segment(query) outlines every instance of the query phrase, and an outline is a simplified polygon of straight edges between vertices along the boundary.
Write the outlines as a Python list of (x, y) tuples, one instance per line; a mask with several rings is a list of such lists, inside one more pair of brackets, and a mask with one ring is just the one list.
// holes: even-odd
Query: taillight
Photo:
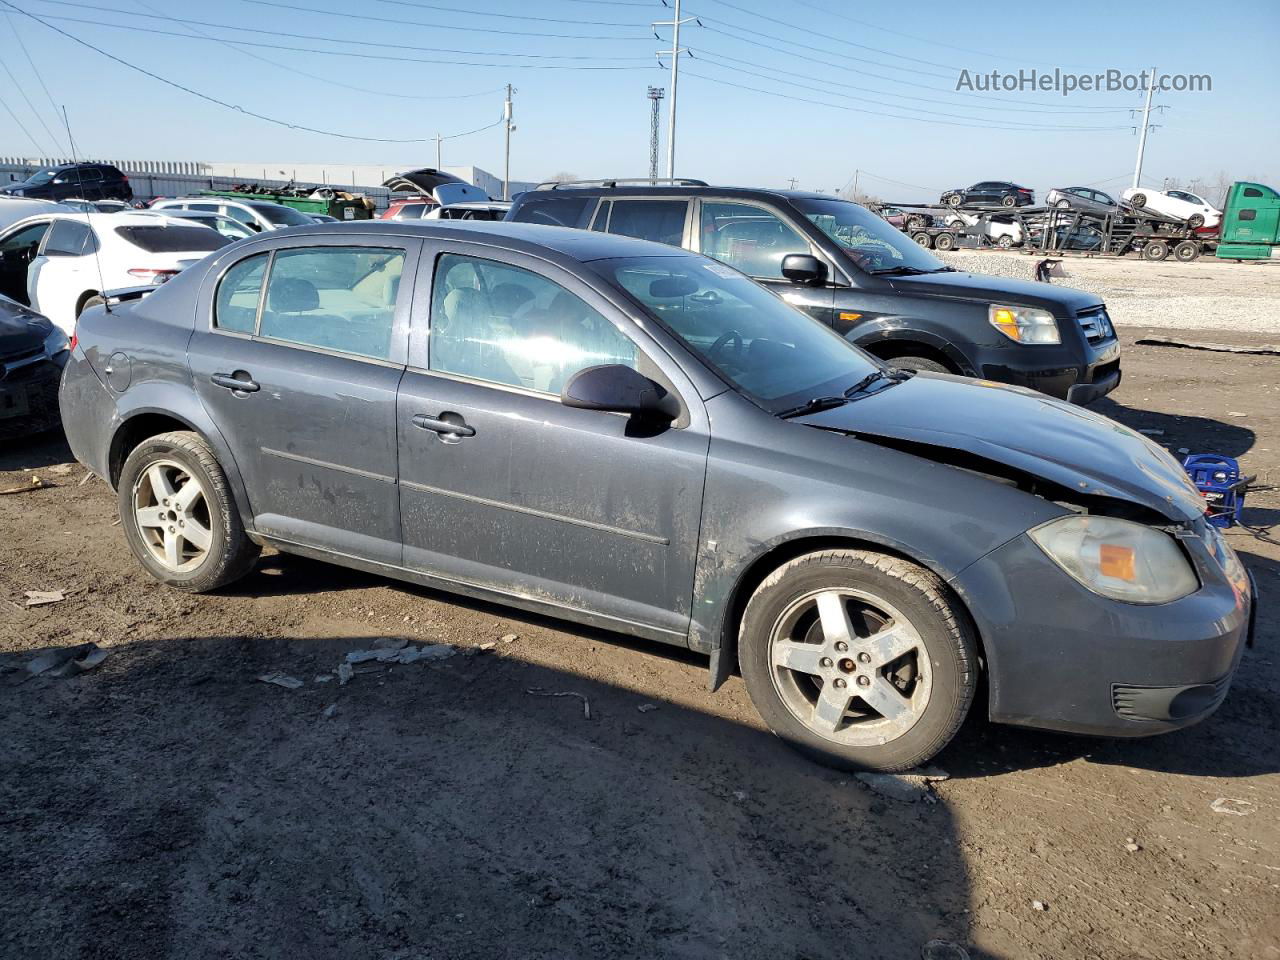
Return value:
[(165, 282), (178, 274), (180, 270), (169, 269), (135, 268), (127, 271), (130, 276), (137, 278), (147, 283), (160, 284)]
[(73, 330), (73, 333), (68, 345), (68, 351), (74, 351), (78, 344), (78, 330)]

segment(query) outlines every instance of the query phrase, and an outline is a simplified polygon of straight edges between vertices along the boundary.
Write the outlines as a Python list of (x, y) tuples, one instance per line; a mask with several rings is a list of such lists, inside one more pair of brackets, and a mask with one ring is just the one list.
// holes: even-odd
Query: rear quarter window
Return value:
[(200, 226), (123, 226), (115, 228), (117, 235), (138, 248), (150, 253), (206, 252), (218, 249), (231, 241), (211, 228)]
[(527, 201), (519, 206), (513, 213), (512, 219), (516, 221), (556, 226), (579, 227), (585, 226), (597, 202), (596, 197), (560, 197), (548, 196)]

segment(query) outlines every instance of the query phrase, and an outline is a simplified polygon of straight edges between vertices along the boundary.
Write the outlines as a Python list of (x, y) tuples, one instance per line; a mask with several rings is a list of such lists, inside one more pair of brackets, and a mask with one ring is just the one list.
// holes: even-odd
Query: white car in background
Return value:
[(1202, 226), (1217, 226), (1221, 221), (1222, 211), (1195, 194), (1179, 190), (1162, 191), (1145, 188), (1128, 188), (1121, 193), (1122, 201), (1137, 210), (1145, 210), (1168, 217), (1185, 221), (1193, 230)]
[(231, 240), (214, 230), (185, 220), (148, 213), (39, 213), (0, 228), (0, 293), (33, 308), (70, 335), (82, 310), (104, 291), (162, 283)]
[[(1012, 216), (996, 214), (987, 216), (984, 232), (993, 244), (1006, 249), (1023, 244), (1025, 240), (1023, 228)], [(956, 212), (947, 215), (945, 221), (947, 227), (961, 225), (970, 228), (975, 227), (982, 218), (977, 215)]]

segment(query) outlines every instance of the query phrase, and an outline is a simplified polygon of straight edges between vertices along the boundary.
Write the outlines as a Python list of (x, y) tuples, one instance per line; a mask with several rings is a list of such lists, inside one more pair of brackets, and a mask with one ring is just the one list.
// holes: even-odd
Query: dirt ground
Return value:
[[(1246, 528), (1229, 534), (1256, 576), (1263, 600), (1258, 636), (1222, 709), (1199, 727), (1147, 741), (1102, 741), (997, 727), (974, 717), (936, 763), (949, 774), (924, 801), (902, 802), (798, 758), (761, 728), (739, 678), (710, 696), (700, 658), (287, 556), (265, 556), (249, 579), (217, 595), (190, 597), (151, 582), (128, 555), (109, 488), (84, 476), (59, 438), (0, 449), (0, 489), (36, 474), (58, 486), (0, 499), (0, 956), (18, 958), (368, 958), (378, 960), (465, 958), (919, 958), (928, 940), (954, 941), (976, 958), (1280, 958), (1280, 491), (1251, 493)], [(1239, 455), (1262, 482), (1280, 486), (1280, 359), (1135, 346), (1127, 330), (1123, 386), (1100, 409), (1174, 447)], [(386, 637), (459, 645), (457, 656), (405, 665), (360, 664), (350, 683), (325, 682), (345, 653)], [(24, 679), (33, 656), (92, 640), (111, 651), (99, 668), (75, 677)], [(27, 590), (65, 590), (62, 603), (22, 608)], [(256, 680), (277, 670), (306, 681), (294, 690)]]

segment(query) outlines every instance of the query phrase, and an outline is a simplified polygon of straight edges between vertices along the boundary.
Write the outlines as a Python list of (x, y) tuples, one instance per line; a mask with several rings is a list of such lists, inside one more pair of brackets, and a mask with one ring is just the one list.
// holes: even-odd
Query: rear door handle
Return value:
[(419, 414), (412, 417), (413, 424), (420, 428), (453, 438), (465, 438), (474, 436), (476, 432), (474, 428), (468, 425), (459, 416), (456, 422), (444, 419)]
[(249, 373), (237, 370), (236, 375), (220, 373), (213, 374), (210, 379), (213, 384), (238, 392), (252, 393), (260, 390), (260, 385), (250, 377)]

